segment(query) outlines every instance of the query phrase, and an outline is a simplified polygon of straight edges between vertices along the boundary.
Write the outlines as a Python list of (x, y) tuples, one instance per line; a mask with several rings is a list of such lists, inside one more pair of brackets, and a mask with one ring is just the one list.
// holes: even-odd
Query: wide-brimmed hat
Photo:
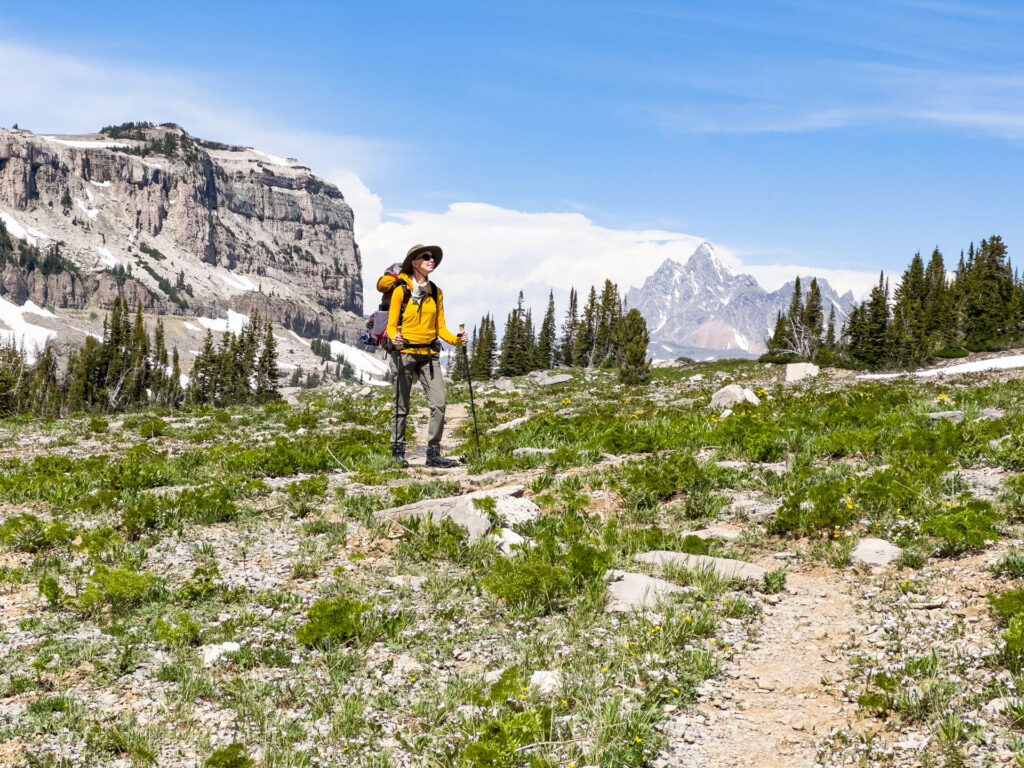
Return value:
[(417, 244), (412, 247), (408, 252), (402, 266), (402, 271), (407, 274), (412, 274), (412, 263), (414, 259), (426, 252), (430, 252), (435, 258), (434, 264), (436, 268), (441, 262), (443, 255), (442, 249), (438, 246)]

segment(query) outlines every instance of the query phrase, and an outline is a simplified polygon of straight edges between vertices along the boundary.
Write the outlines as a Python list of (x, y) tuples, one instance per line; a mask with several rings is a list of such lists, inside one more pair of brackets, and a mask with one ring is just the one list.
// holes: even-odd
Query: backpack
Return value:
[[(386, 332), (392, 294), (396, 290), (402, 291), (402, 301), (399, 313), (398, 332), (401, 333), (401, 323), (412, 293), (398, 277), (401, 271), (402, 263), (395, 263), (390, 266), (377, 282), (377, 288), (383, 295), (377, 311), (367, 318), (366, 329), (359, 337), (360, 342), (380, 349), (387, 353), (395, 352), (396, 348)], [(438, 305), (438, 290), (434, 282), (429, 282), (429, 296)], [(430, 347), (437, 352), (441, 346), (436, 338)], [(413, 346), (407, 343), (406, 347)]]

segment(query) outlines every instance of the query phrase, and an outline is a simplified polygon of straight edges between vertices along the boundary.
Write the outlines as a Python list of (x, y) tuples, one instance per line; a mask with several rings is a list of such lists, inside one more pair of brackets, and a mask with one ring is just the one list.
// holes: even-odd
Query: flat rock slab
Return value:
[(476, 491), (460, 496), (424, 500), (403, 506), (378, 511), (373, 514), (373, 519), (398, 521), (404, 518), (427, 518), (437, 522), (447, 518), (468, 532), (470, 541), (476, 541), (487, 535), (493, 526), (489, 516), (473, 504), (473, 499), (493, 498), (495, 502), (495, 514), (510, 525), (535, 519), (540, 513), (539, 507), (530, 500), (522, 497), (525, 490), (523, 485), (510, 485), (486, 490)]
[(999, 420), (1005, 418), (1005, 412), (999, 408), (991, 407), (981, 409), (977, 420)]
[(719, 526), (711, 526), (706, 528), (690, 532), (685, 532), (680, 535), (685, 538), (688, 535), (692, 535), (704, 540), (709, 540), (714, 539), (728, 541), (736, 540), (741, 536), (741, 530)]
[(524, 424), (529, 420), (529, 416), (524, 416), (513, 419), (508, 422), (498, 425), (487, 430), (488, 434), (496, 433), (518, 427)]
[(857, 546), (851, 553), (851, 559), (856, 562), (879, 566), (887, 565), (901, 557), (902, 552), (901, 548), (882, 539), (872, 538), (865, 538), (860, 540)]
[(538, 379), (536, 382), (538, 386), (551, 386), (568, 382), (573, 380), (572, 376), (568, 374), (558, 374), (558, 375), (547, 377), (548, 378)]
[(549, 455), (555, 453), (555, 449), (532, 447), (517, 447), (512, 452), (512, 456), (535, 455)]
[(820, 372), (820, 368), (812, 363), (791, 363), (786, 365), (785, 378), (785, 382), (790, 383), (800, 381), (807, 378), (816, 377)]
[(928, 419), (935, 421), (946, 419), (958, 423), (963, 421), (964, 417), (964, 412), (961, 410), (950, 410), (948, 411), (933, 412), (928, 414)]
[(710, 568), (721, 578), (729, 578), (761, 580), (767, 572), (764, 568), (753, 564), (732, 559), (682, 553), (663, 550), (657, 550), (648, 552), (636, 554), (634, 561), (663, 566), (670, 565), (690, 569)]
[(608, 590), (608, 601), (604, 609), (605, 613), (626, 612), (655, 608), (660, 601), (672, 594), (689, 591), (688, 589), (664, 580), (642, 574), (625, 572), (617, 570), (611, 570), (606, 573), (606, 577), (609, 581)]
[(511, 392), (515, 391), (515, 386), (512, 380), (508, 378), (500, 378), (493, 383), (493, 386), (496, 390), (504, 392)]
[(713, 394), (710, 403), (710, 407), (720, 411), (743, 402), (748, 402), (756, 406), (760, 404), (760, 400), (754, 392), (748, 388), (744, 388), (736, 384), (730, 384), (720, 389)]

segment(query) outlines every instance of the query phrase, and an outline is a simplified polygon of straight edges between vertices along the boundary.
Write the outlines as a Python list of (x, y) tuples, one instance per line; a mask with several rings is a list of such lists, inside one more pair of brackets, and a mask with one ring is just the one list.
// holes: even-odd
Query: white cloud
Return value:
[[(387, 265), (404, 257), (408, 248), (417, 243), (440, 244), (445, 255), (435, 279), (445, 292), (446, 317), (453, 331), (460, 321), (472, 327), (486, 311), (493, 313), (500, 327), (522, 289), (527, 305), (533, 307), (535, 323), (539, 326), (550, 290), (554, 291), (559, 324), (564, 316), (570, 287), (582, 292), (609, 279), (618, 284), (623, 296), (629, 287), (638, 286), (668, 258), (684, 262), (705, 238), (689, 234), (660, 230), (613, 229), (597, 225), (579, 213), (528, 213), (481, 203), (453, 203), (443, 212), (403, 212), (387, 217), (359, 240), (363, 258), (365, 307), (376, 306), (375, 280)], [(733, 271), (751, 273), (769, 291), (800, 274), (814, 274), (825, 278), (841, 292), (851, 288), (858, 297), (878, 278), (875, 273), (791, 265), (744, 265), (741, 258), (725, 246), (714, 244), (721, 261)]]

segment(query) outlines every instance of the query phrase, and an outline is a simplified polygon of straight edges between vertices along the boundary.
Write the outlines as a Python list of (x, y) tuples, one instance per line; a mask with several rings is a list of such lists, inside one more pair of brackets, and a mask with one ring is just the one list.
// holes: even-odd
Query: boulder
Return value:
[(796, 382), (808, 378), (816, 377), (820, 372), (820, 368), (816, 365), (812, 363), (791, 363), (786, 365), (785, 381), (788, 383)]
[(695, 531), (681, 533), (681, 537), (692, 535), (704, 540), (709, 540), (713, 539), (727, 541), (732, 541), (738, 539), (741, 534), (741, 530), (719, 526), (711, 526), (706, 528)]
[(524, 537), (509, 528), (501, 528), (497, 531), (489, 535), (495, 541), (499, 550), (503, 555), (508, 556), (513, 554), (516, 548), (521, 548), (527, 545), (528, 540)]
[(353, 399), (363, 399), (371, 397), (372, 392), (371, 388), (368, 386), (363, 387), (363, 388), (353, 395)]
[(605, 613), (626, 612), (655, 608), (659, 602), (669, 595), (690, 590), (667, 581), (642, 574), (611, 570), (606, 573), (606, 577), (609, 581), (608, 592), (608, 601), (604, 609)]
[(754, 564), (727, 558), (721, 558), (660, 550), (643, 553), (635, 555), (635, 561), (664, 566), (669, 565), (690, 569), (710, 568), (721, 578), (733, 578), (740, 579), (761, 580), (768, 571), (763, 568)]
[(515, 391), (515, 386), (512, 380), (508, 378), (500, 378), (493, 383), (493, 387), (499, 391), (504, 392), (511, 392)]
[(540, 513), (539, 507), (530, 500), (522, 497), (525, 490), (523, 485), (512, 485), (485, 490), (476, 491), (460, 496), (424, 500), (403, 506), (378, 511), (373, 514), (374, 519), (399, 521), (403, 518), (426, 518), (438, 522), (447, 518), (467, 531), (470, 541), (477, 541), (489, 533), (492, 527), (492, 522), (488, 515), (473, 504), (473, 499), (493, 498), (495, 502), (495, 515), (509, 524), (515, 524), (535, 519)]
[(551, 386), (569, 382), (573, 380), (573, 377), (569, 374), (560, 374), (541, 379), (537, 379), (538, 386)]
[(689, 377), (689, 381), (697, 383), (702, 382), (704, 378), (703, 374), (696, 374)]
[(199, 649), (202, 654), (204, 667), (211, 667), (219, 658), (225, 654), (239, 651), (241, 647), (239, 643), (230, 641), (219, 644), (203, 646)]
[(1005, 418), (1005, 412), (998, 408), (992, 407), (989, 407), (981, 409), (977, 420), (997, 420)]
[(753, 391), (736, 384), (730, 384), (720, 389), (713, 394), (711, 400), (710, 407), (721, 411), (743, 402), (748, 402), (756, 406), (760, 404), (760, 400)]
[(936, 421), (946, 419), (956, 423), (962, 422), (964, 418), (964, 412), (961, 410), (949, 410), (929, 413), (928, 418), (933, 421)]
[(855, 562), (878, 566), (884, 566), (898, 559), (902, 553), (901, 548), (885, 540), (874, 538), (865, 538), (860, 540), (857, 546), (851, 553), (851, 559)]
[(529, 416), (524, 416), (513, 419), (508, 422), (498, 425), (487, 430), (488, 434), (496, 433), (507, 430), (516, 428), (528, 422)]
[(529, 688), (542, 695), (551, 695), (558, 691), (562, 685), (562, 677), (561, 672), (554, 670), (537, 670), (531, 676), (529, 682)]

